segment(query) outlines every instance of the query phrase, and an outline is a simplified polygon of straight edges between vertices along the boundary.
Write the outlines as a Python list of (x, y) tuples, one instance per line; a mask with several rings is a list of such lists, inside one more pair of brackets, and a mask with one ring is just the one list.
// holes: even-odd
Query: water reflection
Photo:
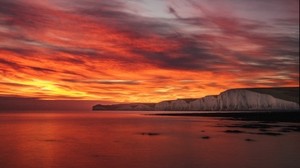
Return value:
[[(254, 122), (227, 120), (205, 117), (191, 117), (151, 116), (128, 112), (126, 113), (46, 113), (0, 114), (0, 167), (14, 168), (33, 167), (66, 167), (79, 168), (83, 167), (108, 168), (126, 167), (135, 168), (158, 168), (207, 167), (211, 168), (218, 167), (273, 167), (296, 167), (299, 163), (300, 146), (298, 142), (300, 138), (299, 132), (291, 131), (291, 123), (265, 124), (271, 127), (246, 128)], [(258, 129), (279, 130), (286, 129), (282, 136), (264, 136), (256, 133), (263, 132)], [(295, 122), (293, 126), (300, 126)]]

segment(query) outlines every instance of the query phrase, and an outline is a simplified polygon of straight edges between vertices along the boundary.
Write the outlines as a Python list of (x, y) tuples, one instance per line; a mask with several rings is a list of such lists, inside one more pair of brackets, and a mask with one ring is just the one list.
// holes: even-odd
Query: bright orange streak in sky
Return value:
[[(253, 1), (252, 6), (230, 0), (211, 3), (205, 0), (201, 3), (191, 0), (183, 1), (153, 1), (153, 11), (157, 6), (166, 5), (163, 11), (156, 11), (152, 17), (149, 10), (133, 10), (133, 6), (117, 0), (102, 2), (91, 1), (87, 2), (65, 2), (58, 0), (54, 2), (46, 1), (42, 3), (22, 0), (14, 1), (0, 1), (0, 96), (37, 98), (47, 100), (97, 100), (115, 102), (156, 102), (169, 99), (184, 98), (196, 98), (219, 93), (229, 88), (253, 87), (299, 86), (299, 9), (276, 0), (273, 5)], [(256, 13), (264, 13), (264, 17), (258, 17)], [(222, 11), (216, 6), (225, 6)], [(136, 2), (140, 6), (146, 5), (141, 2)], [(266, 6), (273, 10), (265, 11)]]

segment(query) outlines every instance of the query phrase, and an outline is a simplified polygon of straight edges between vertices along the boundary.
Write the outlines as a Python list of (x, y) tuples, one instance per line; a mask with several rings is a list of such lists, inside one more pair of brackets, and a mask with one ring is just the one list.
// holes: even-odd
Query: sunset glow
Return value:
[(156, 102), (164, 100), (180, 98), (197, 98), (207, 95), (218, 94), (225, 89), (247, 87), (266, 87), (299, 86), (299, 0), (254, 0), (250, 1), (240, 0), (138, 0), (134, 1), (112, 0), (56, 0), (48, 1), (26, 0), (0, 0), (0, 97), (19, 97), (34, 98), (46, 100), (97, 100), (113, 102)]

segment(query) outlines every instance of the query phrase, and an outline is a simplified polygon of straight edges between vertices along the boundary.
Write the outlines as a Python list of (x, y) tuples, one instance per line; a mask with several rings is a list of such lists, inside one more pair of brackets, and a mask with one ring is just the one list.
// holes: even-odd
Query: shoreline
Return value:
[(300, 123), (300, 113), (299, 111), (281, 112), (269, 112), (265, 111), (261, 112), (256, 111), (258, 112), (219, 112), (221, 113), (215, 112), (200, 112), (202, 113), (193, 112), (183, 113), (185, 112), (175, 113), (161, 113), (147, 114), (145, 115), (164, 116), (172, 116), (177, 117), (175, 116), (190, 117), (213, 117), (220, 118), (237, 120), (254, 121), (278, 122), (293, 122)]

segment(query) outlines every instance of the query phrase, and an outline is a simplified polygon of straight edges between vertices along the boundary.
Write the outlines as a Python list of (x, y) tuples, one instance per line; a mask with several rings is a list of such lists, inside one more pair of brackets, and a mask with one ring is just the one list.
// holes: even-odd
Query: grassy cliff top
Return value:
[(250, 90), (251, 91), (260, 93), (265, 94), (267, 94), (273, 96), (273, 97), (285, 100), (295, 102), (299, 104), (299, 87), (280, 87), (276, 88), (246, 88), (246, 90)]

